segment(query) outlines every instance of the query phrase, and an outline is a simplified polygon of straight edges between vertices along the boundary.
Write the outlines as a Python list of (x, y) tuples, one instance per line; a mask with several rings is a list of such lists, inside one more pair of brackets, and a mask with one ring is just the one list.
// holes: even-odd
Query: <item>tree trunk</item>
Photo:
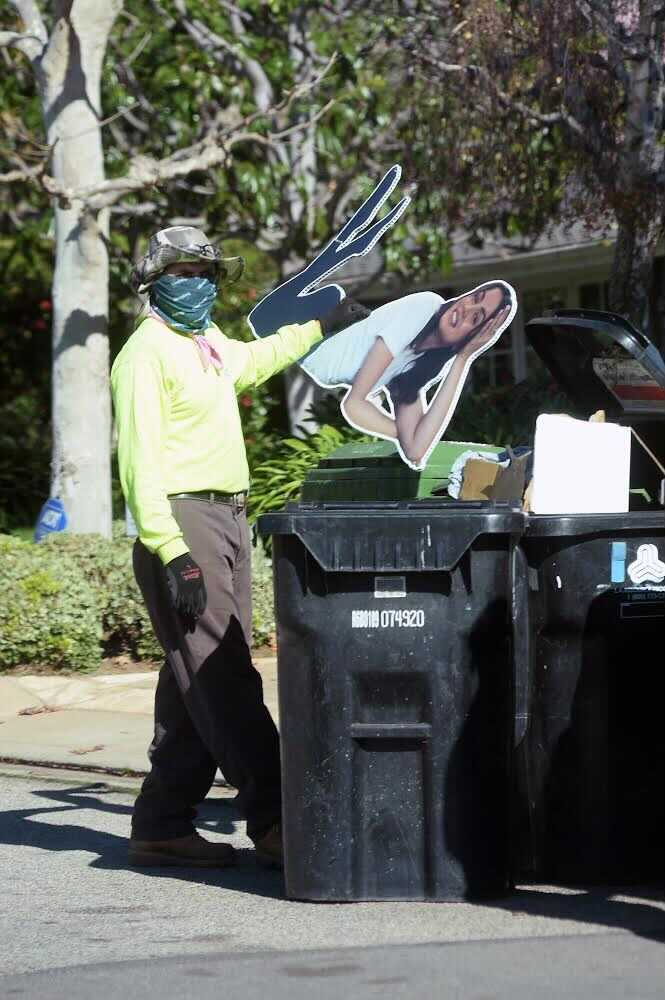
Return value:
[(650, 324), (649, 305), (651, 294), (656, 251), (662, 232), (659, 221), (642, 223), (638, 217), (628, 216), (618, 218), (618, 233), (610, 279), (609, 299), (612, 310), (625, 316), (636, 326), (648, 334)]
[(665, 256), (660, 256), (654, 263), (654, 275), (652, 285), (651, 310), (650, 309), (651, 319), (649, 331), (650, 336), (661, 352), (665, 357)]
[[(315, 218), (314, 203), (316, 191), (317, 158), (316, 147), (316, 124), (312, 123), (308, 127), (292, 134), (289, 145), (289, 157), (292, 173), (292, 181), (287, 190), (291, 226), (302, 225), (305, 233), (305, 244), (308, 248), (312, 242)], [(304, 431), (316, 431), (318, 424), (309, 417), (310, 408), (322, 399), (324, 393), (297, 364), (284, 371), (285, 397), (291, 432), (295, 437), (302, 437)], [(307, 55), (309, 41), (307, 17), (302, 8), (298, 8), (292, 14), (289, 26), (289, 55), (296, 79), (304, 79), (310, 70)], [(312, 117), (312, 109), (303, 103), (292, 110), (289, 124), (294, 125)], [(281, 281), (285, 281), (302, 268), (302, 261), (294, 262), (287, 258), (283, 266)]]
[[(62, 499), (68, 519), (68, 529), (76, 533), (94, 532), (111, 537), (111, 411), (109, 386), (108, 303), (108, 213), (86, 213), (77, 201), (69, 206), (55, 205), (56, 260), (53, 287), (53, 335), (52, 410), (53, 436), (51, 495)], [(55, 23), (40, 68), (40, 88), (48, 143), (53, 146), (52, 174), (57, 181), (73, 189), (95, 184), (105, 179), (100, 119), (101, 115), (100, 82), (103, 59), (111, 27), (122, 6), (122, 0), (62, 0), (56, 6)]]
[[(610, 305), (614, 310), (627, 316), (637, 326), (653, 338), (660, 336), (654, 324), (653, 296), (656, 253), (664, 234), (663, 199), (663, 154), (662, 138), (665, 85), (662, 68), (662, 55), (665, 36), (657, 8), (663, 4), (651, 1), (633, 5), (637, 20), (630, 17), (629, 5), (621, 12), (623, 31), (630, 39), (630, 45), (624, 40), (613, 56), (616, 61), (621, 60), (625, 94), (625, 118), (616, 178), (615, 192), (617, 208), (618, 235), (610, 282)], [(618, 9), (613, 16), (619, 21)]]

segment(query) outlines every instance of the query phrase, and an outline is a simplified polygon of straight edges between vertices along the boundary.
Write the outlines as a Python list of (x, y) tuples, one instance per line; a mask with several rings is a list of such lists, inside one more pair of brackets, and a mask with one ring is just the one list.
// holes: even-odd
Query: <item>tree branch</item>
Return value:
[[(312, 123), (323, 117), (335, 102), (331, 100), (307, 120), (287, 128), (264, 134), (251, 130), (249, 126), (264, 115), (258, 111), (221, 133), (211, 132), (198, 143), (161, 160), (138, 156), (131, 161), (128, 172), (124, 177), (105, 180), (96, 185), (78, 189), (66, 188), (45, 172), (45, 162), (37, 167), (16, 170), (0, 176), (0, 183), (25, 182), (36, 183), (66, 207), (77, 201), (90, 211), (97, 211), (114, 205), (126, 195), (162, 185), (195, 172), (203, 172), (226, 163), (233, 148), (242, 144), (253, 143), (269, 148), (276, 148), (282, 140), (300, 129), (311, 127)], [(270, 113), (289, 107), (292, 102), (319, 83), (324, 74), (320, 74), (312, 83), (294, 88)]]
[(32, 34), (19, 32), (7, 31), (2, 31), (0, 34), (0, 47), (14, 47), (27, 54), (26, 48), (24, 43), (34, 40), (38, 42), (39, 40), (38, 36)]
[[(274, 94), (272, 86), (268, 77), (260, 63), (243, 53), (242, 63), (254, 89), (254, 98), (258, 107), (267, 110), (268, 106), (274, 101)], [(232, 13), (230, 19), (231, 26), (236, 38), (240, 39), (244, 35), (245, 27), (238, 13)]]
[[(174, 6), (179, 16), (180, 22), (185, 30), (200, 49), (210, 55), (218, 62), (226, 62), (230, 56), (238, 71), (248, 77), (252, 85), (257, 109), (266, 112), (274, 102), (274, 91), (267, 75), (259, 63), (243, 52), (240, 45), (234, 44), (215, 32), (199, 19), (193, 19), (189, 17), (185, 0), (174, 0)], [(238, 40), (242, 39), (245, 29), (243, 22), (247, 17), (230, 4), (225, 5), (230, 11), (230, 23), (235, 36)]]
[(231, 55), (238, 64), (242, 61), (242, 55), (238, 52), (233, 44), (213, 31), (199, 19), (193, 19), (189, 17), (185, 0), (174, 0), (174, 6), (179, 16), (181, 24), (198, 47), (209, 54), (219, 62), (219, 49)]
[[(266, 135), (255, 132), (240, 130), (217, 144), (215, 136), (209, 136), (196, 145), (186, 157), (177, 154), (158, 161), (143, 157), (136, 157), (132, 162), (128, 173), (125, 177), (105, 181), (93, 187), (76, 191), (50, 189), (52, 193), (70, 202), (75, 200), (80, 201), (91, 210), (97, 211), (114, 204), (126, 194), (161, 185), (196, 172), (204, 172), (227, 162), (234, 147), (248, 143), (253, 143), (269, 148), (273, 147), (286, 137), (309, 126), (325, 114), (335, 104), (332, 99), (315, 114), (310, 120), (296, 124), (286, 129)], [(51, 178), (44, 177), (42, 182), (51, 182)]]
[(515, 111), (524, 117), (542, 124), (565, 124), (580, 137), (586, 137), (586, 131), (576, 118), (570, 114), (563, 108), (557, 112), (543, 113), (535, 110), (523, 102), (512, 97), (501, 89), (496, 83), (488, 70), (483, 67), (472, 64), (454, 64), (446, 63), (421, 53), (421, 61), (428, 64), (437, 72), (465, 74), (469, 76), (479, 77), (485, 82), (496, 98), (506, 109)]
[[(155, 114), (156, 110), (154, 106), (145, 95), (142, 90), (134, 72), (131, 68), (131, 61), (135, 56), (136, 48), (127, 60), (123, 59), (120, 53), (120, 49), (117, 43), (113, 42), (112, 47), (117, 56), (116, 69), (121, 80), (132, 92), (136, 101), (144, 110), (150, 114)], [(142, 122), (137, 125), (136, 120), (129, 118), (131, 124), (140, 131), (148, 131), (148, 128), (144, 126)], [(143, 39), (140, 45), (144, 43), (145, 39)]]
[[(312, 79), (297, 85), (278, 102), (266, 109), (260, 109), (242, 119), (229, 122), (227, 117), (221, 121), (219, 117), (203, 139), (189, 147), (177, 150), (171, 155), (158, 160), (143, 156), (134, 157), (125, 176), (103, 180), (92, 186), (72, 189), (58, 182), (46, 172), (47, 159), (34, 167), (23, 165), (0, 176), (0, 184), (23, 182), (36, 185), (53, 197), (65, 208), (77, 202), (82, 209), (94, 212), (117, 205), (125, 196), (160, 187), (194, 173), (206, 172), (229, 162), (233, 148), (243, 144), (252, 143), (273, 151), (275, 155), (283, 154), (283, 142), (304, 129), (310, 129), (328, 112), (335, 102), (331, 100), (303, 120), (289, 126), (280, 128), (275, 123), (288, 121), (288, 113), (294, 102), (314, 90), (329, 71), (336, 59), (334, 55), (321, 72)], [(119, 116), (131, 117), (131, 109), (123, 109), (102, 123), (113, 125)], [(125, 214), (138, 216), (145, 213), (145, 208), (128, 205)], [(267, 120), (274, 125), (268, 132), (257, 130), (256, 125)]]
[(24, 25), (24, 32), (0, 32), (0, 46), (7, 47), (12, 46), (20, 50), (32, 63), (40, 57), (48, 41), (48, 34), (38, 5), (36, 0), (9, 0), (16, 10)]
[(575, 5), (577, 9), (587, 21), (590, 27), (594, 30), (598, 28), (609, 36), (615, 33), (611, 30), (615, 23), (611, 16), (610, 3), (606, 0), (575, 0)]
[(125, 217), (136, 217), (140, 218), (150, 215), (154, 215), (158, 208), (157, 204), (153, 202), (144, 202), (135, 205), (129, 204), (111, 206), (110, 211), (113, 214)]
[(45, 171), (46, 161), (34, 167), (23, 167), (15, 169), (0, 175), (0, 184), (7, 184), (21, 182), (40, 183)]

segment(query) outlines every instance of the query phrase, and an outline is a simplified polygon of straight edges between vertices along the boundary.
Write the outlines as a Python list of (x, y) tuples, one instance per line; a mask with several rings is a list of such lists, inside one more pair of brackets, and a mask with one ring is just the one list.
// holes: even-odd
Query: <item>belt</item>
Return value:
[(247, 503), (247, 491), (243, 491), (235, 493), (227, 493), (216, 491), (194, 491), (168, 495), (170, 499), (191, 499), (205, 501), (211, 503), (220, 503), (230, 505), (240, 510), (244, 509)]

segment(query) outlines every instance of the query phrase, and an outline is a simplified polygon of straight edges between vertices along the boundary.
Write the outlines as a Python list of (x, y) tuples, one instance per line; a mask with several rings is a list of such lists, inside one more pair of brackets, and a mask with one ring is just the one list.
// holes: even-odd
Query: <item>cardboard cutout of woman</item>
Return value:
[[(450, 422), (472, 362), (495, 343), (516, 314), (517, 304), (515, 291), (508, 283), (495, 279), (449, 301), (430, 291), (412, 294), (380, 306), (366, 318), (321, 341), (299, 364), (322, 388), (348, 387), (340, 408), (349, 424), (363, 432), (394, 441), (404, 462), (413, 469), (421, 469)], [(252, 311), (247, 319), (255, 337), (266, 336), (284, 324), (304, 322), (327, 315), (344, 297), (344, 290), (337, 284), (316, 287), (351, 258), (368, 253), (405, 210), (411, 200), (405, 196), (383, 219), (372, 221), (397, 184), (402, 170), (397, 164), (389, 170), (365, 202), (308, 267), (271, 292)], [(427, 392), (439, 381), (439, 385), (428, 403)]]
[[(515, 315), (517, 304), (514, 289), (502, 280), (488, 281), (461, 296), (447, 301), (434, 292), (418, 292), (382, 305), (367, 317), (318, 344), (301, 362), (302, 368), (322, 387), (348, 386), (341, 408), (347, 421), (358, 430), (395, 441), (401, 457), (411, 468), (421, 469), (450, 422), (470, 367), (474, 360), (492, 346)], [(428, 403), (427, 393), (437, 382), (441, 382)], [(387, 402), (388, 410), (382, 404), (382, 396)]]

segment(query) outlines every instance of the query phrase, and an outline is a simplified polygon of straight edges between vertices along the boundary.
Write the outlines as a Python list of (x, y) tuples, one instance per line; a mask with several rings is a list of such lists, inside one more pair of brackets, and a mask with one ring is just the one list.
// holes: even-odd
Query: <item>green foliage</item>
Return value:
[(50, 436), (47, 404), (38, 388), (0, 404), (0, 531), (5, 531), (19, 524), (34, 523), (41, 505), (48, 498), (51, 442)]
[(288, 435), (287, 417), (280, 380), (276, 378), (259, 387), (243, 392), (238, 398), (250, 475), (255, 467), (280, 450), (283, 438)]
[(308, 434), (303, 438), (288, 438), (282, 441), (272, 457), (258, 465), (253, 471), (249, 503), (250, 518), (254, 520), (262, 513), (283, 508), (289, 502), (297, 499), (301, 484), (307, 472), (336, 449), (350, 440), (362, 440), (357, 433), (349, 428), (339, 428), (324, 424), (316, 433)]
[[(138, 0), (116, 20), (102, 67), (102, 118), (114, 120), (103, 126), (105, 166), (109, 178), (125, 175), (134, 156), (158, 159), (199, 142), (214, 126), (223, 130), (258, 111), (250, 59), (262, 69), (275, 102), (282, 102), (294, 85), (312, 77), (334, 52), (339, 57), (322, 84), (278, 113), (278, 126), (291, 129), (307, 121), (333, 96), (336, 102), (315, 127), (316, 160), (310, 188), (310, 164), (298, 146), (309, 131), (294, 131), (279, 152), (253, 141), (235, 147), (225, 168), (199, 173), (125, 197), (122, 210), (111, 214), (109, 328), (111, 361), (136, 324), (139, 305), (127, 286), (131, 262), (143, 250), (149, 233), (180, 218), (199, 220), (213, 240), (223, 240), (226, 252), (243, 254), (248, 264), (240, 282), (223, 290), (212, 315), (229, 336), (250, 337), (245, 317), (255, 301), (328, 239), (352, 185), (360, 197), (376, 182), (376, 167), (365, 170), (366, 155), (375, 155), (375, 132), (388, 121), (391, 95), (365, 57), (379, 28), (360, 16), (340, 16), (333, 7), (310, 0), (284, 0), (266, 5), (239, 0), (235, 26), (227, 5), (188, 0), (184, 5), (173, 0)], [(2, 187), (0, 202), (0, 274), (3, 284), (3, 316), (0, 322), (0, 406), (12, 405), (0, 418), (4, 458), (0, 463), (0, 531), (34, 518), (40, 503), (48, 494), (50, 432), (46, 415), (50, 399), (50, 285), (53, 274), (54, 233), (51, 199), (38, 185), (19, 181)], [(4, 49), (5, 70), (0, 79), (0, 174), (48, 160), (37, 88), (30, 62), (13, 48)], [(277, 381), (245, 395), (242, 409), (251, 466), (262, 458), (286, 429), (281, 385)], [(264, 135), (276, 122), (274, 115), (254, 118), (248, 131)], [(14, 10), (2, 11), (0, 28), (22, 28)], [(189, 28), (197, 24), (212, 44), (197, 45)], [(123, 510), (116, 479), (112, 506), (116, 517)], [(35, 400), (16, 402), (24, 393), (35, 391)], [(42, 10), (49, 29), (55, 13)], [(29, 407), (40, 417), (32, 421)]]
[(262, 544), (258, 544), (252, 551), (252, 593), (253, 615), (252, 623), (253, 635), (253, 643), (255, 647), (267, 644), (272, 641), (275, 631), (275, 619), (273, 589), (272, 563)]
[[(630, 316), (639, 327), (650, 313), (649, 327), (656, 338), (663, 328), (663, 300), (649, 302), (649, 284), (657, 290), (656, 247), (664, 232), (665, 177), (661, 158), (651, 154), (665, 140), (665, 120), (662, 114), (662, 73), (665, 32), (661, 3), (582, 3), (576, 0), (416, 0), (408, 5), (410, 16), (384, 20), (383, 39), (374, 48), (402, 85), (394, 87), (395, 103), (389, 132), (408, 175), (419, 181), (408, 223), (417, 225), (406, 263), (449, 267), (449, 242), (466, 237), (471, 248), (481, 248), (488, 237), (523, 238), (524, 245), (554, 225), (584, 222), (590, 230), (619, 225), (609, 298), (612, 309)], [(365, 0), (363, 5), (381, 21), (387, 4)]]
[(0, 536), (0, 558), (3, 570), (3, 586), (0, 595), (0, 670), (27, 663), (35, 663), (80, 670), (93, 669), (98, 663), (102, 631), (97, 594), (87, 578), (86, 570), (72, 554), (60, 546), (43, 543), (37, 545), (6, 536)]
[[(102, 656), (124, 654), (140, 660), (159, 660), (164, 656), (155, 638), (132, 568), (132, 540), (123, 535), (124, 525), (116, 522), (112, 541), (93, 535), (52, 534), (37, 544), (12, 536), (0, 535), (0, 558), (3, 568), (3, 587), (0, 593), (0, 671), (24, 664), (36, 664), (71, 670), (96, 670)], [(253, 645), (264, 645), (274, 631), (271, 564), (260, 548), (254, 552), (253, 593), (254, 608)]]
[(556, 387), (548, 373), (540, 369), (538, 374), (517, 385), (506, 385), (477, 392), (464, 391), (445, 435), (447, 439), (510, 446), (524, 445), (533, 443), (536, 418), (540, 412), (570, 412), (570, 401)]
[(103, 649), (108, 652), (128, 654), (140, 659), (160, 658), (160, 648), (154, 636), (147, 612), (133, 574), (132, 561), (132, 540), (124, 536), (124, 523), (115, 522), (113, 540), (105, 540), (93, 535), (74, 535), (67, 533), (54, 533), (43, 540), (36, 548), (46, 546), (73, 559), (83, 571), (95, 596), (103, 638)]

